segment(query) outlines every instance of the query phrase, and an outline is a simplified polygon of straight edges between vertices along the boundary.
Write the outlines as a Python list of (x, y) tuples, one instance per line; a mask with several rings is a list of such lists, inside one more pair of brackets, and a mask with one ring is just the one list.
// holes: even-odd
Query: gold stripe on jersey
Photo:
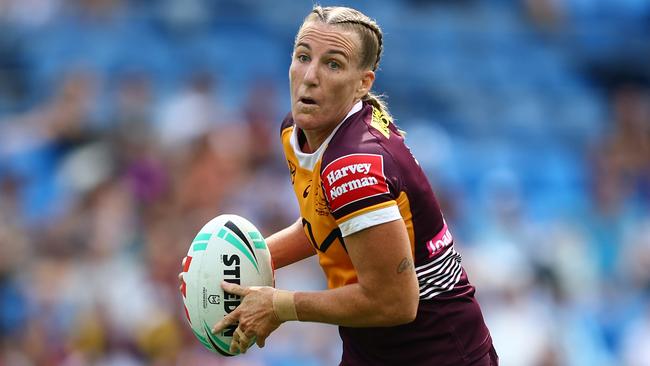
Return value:
[(335, 221), (340, 225), (345, 222), (353, 218), (364, 214), (373, 211), (383, 208), (392, 206), (397, 205), (396, 201), (392, 200), (392, 201), (383, 202), (351, 213)]
[(358, 282), (357, 273), (348, 255), (339, 229), (327, 206), (321, 187), (321, 179), (320, 175), (321, 159), (314, 165), (312, 170), (301, 166), (295, 153), (290, 143), (290, 139), (295, 127), (291, 126), (283, 129), (281, 133), (284, 151), (291, 171), (293, 175), (292, 183), (300, 210), (305, 234), (316, 249), (319, 259), (319, 263), (327, 278), (328, 288), (335, 288)]
[(402, 191), (398, 197), (397, 202), (399, 209), (401, 215), (405, 223), (408, 234), (411, 247), (412, 253), (415, 259), (415, 241), (413, 220), (412, 213), (410, 207), (410, 203), (408, 197), (405, 192)]

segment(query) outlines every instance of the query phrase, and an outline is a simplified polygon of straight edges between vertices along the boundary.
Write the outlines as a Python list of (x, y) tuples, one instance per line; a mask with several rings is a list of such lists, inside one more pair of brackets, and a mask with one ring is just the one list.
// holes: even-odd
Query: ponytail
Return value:
[(383, 99), (383, 95), (377, 95), (371, 92), (367, 94), (361, 99), (373, 106), (377, 113), (373, 112), (373, 120), (377, 116), (382, 120), (382, 124), (387, 127), (391, 122), (397, 129), (397, 130), (402, 137), (406, 137), (406, 131), (402, 130), (395, 123), (392, 116), (389, 111), (386, 103)]
[(394, 121), (389, 111), (386, 103), (383, 99), (383, 95), (377, 95), (372, 92), (367, 93), (361, 100), (371, 104), (375, 108), (379, 110), (382, 114), (392, 122)]

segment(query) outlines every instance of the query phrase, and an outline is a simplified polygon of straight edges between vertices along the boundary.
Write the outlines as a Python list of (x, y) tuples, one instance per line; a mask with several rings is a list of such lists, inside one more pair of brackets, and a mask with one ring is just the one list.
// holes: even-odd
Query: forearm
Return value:
[(293, 298), (298, 319), (305, 321), (322, 322), (354, 327), (383, 326), (391, 326), (408, 323), (415, 318), (419, 302), (419, 285), (414, 269), (411, 251), (405, 226), (402, 220), (397, 220), (360, 231), (345, 238), (348, 252), (357, 272), (358, 282), (334, 289), (317, 292), (297, 292)]
[[(350, 258), (356, 270), (358, 282), (329, 290), (314, 292), (295, 292), (267, 287), (243, 287), (225, 281), (221, 284), (225, 292), (243, 297), (242, 303), (232, 312), (219, 321), (212, 330), (216, 334), (228, 326), (238, 323), (238, 330), (249, 338), (255, 336), (260, 347), (264, 345), (266, 337), (283, 322), (295, 320), (319, 322), (351, 327), (373, 327), (392, 326), (409, 323), (416, 318), (419, 301), (419, 288), (413, 265), (412, 255), (405, 226), (402, 220), (395, 221), (378, 225), (347, 236), (345, 240)], [(297, 235), (297, 229), (302, 230), (300, 221), (270, 238), (272, 251), (281, 266), (300, 256), (288, 253), (289, 242), (295, 246), (302, 245), (304, 255), (313, 253), (315, 249), (305, 250), (305, 234)]]
[(299, 320), (306, 321), (319, 322), (351, 327), (369, 327), (392, 326), (408, 323), (413, 320), (413, 316), (406, 305), (402, 307), (401, 300), (403, 295), (398, 293), (392, 294), (382, 293), (365, 289), (357, 283), (334, 289), (316, 292), (295, 292), (294, 299)]
[(315, 249), (309, 241), (303, 230), (301, 219), (298, 219), (294, 224), (266, 238), (265, 240), (269, 248), (275, 269), (281, 268), (316, 254)]

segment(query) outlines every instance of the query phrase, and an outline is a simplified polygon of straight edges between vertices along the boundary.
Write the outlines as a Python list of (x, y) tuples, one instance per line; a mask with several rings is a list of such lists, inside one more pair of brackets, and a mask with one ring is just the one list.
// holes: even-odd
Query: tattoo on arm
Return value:
[(398, 274), (404, 272), (405, 270), (413, 268), (413, 263), (411, 259), (407, 257), (404, 257), (398, 266), (397, 271)]

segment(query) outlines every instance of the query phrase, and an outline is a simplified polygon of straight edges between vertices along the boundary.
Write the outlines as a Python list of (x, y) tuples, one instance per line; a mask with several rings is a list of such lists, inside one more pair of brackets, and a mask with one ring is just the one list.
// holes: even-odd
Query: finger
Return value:
[(257, 337), (256, 342), (259, 348), (263, 348), (265, 345), (265, 337)]
[(182, 265), (183, 269), (185, 266), (185, 262), (186, 264), (187, 257), (184, 257), (182, 260)]
[(235, 333), (238, 337), (238, 342), (242, 345), (248, 345), (250, 342), (250, 338), (242, 331), (240, 327), (237, 327), (235, 331)]
[(232, 353), (236, 353), (236, 351), (239, 351), (239, 335), (236, 329), (234, 333), (229, 347), (229, 351)]
[(249, 346), (242, 341), (241, 339), (233, 337), (233, 338), (230, 345), (229, 350), (231, 353), (244, 354), (248, 350)]
[(179, 291), (184, 294), (185, 294), (184, 289), (186, 285), (184, 281), (183, 275), (181, 272), (178, 276), (180, 283), (179, 287)]
[(238, 322), (239, 318), (239, 311), (235, 310), (215, 324), (212, 329), (212, 334), (216, 334), (220, 332), (227, 327), (234, 324)]
[(238, 341), (234, 338), (233, 338), (230, 344), (229, 351), (231, 353), (241, 353), (240, 348), (239, 350), (239, 345)]
[(246, 353), (247, 350), (254, 344), (254, 340), (255, 336), (254, 335), (250, 336), (246, 335), (244, 331), (238, 326), (233, 337), (233, 343), (236, 342), (238, 348), (241, 353)]
[(238, 347), (239, 351), (241, 354), (245, 354), (248, 349), (249, 348), (247, 343), (243, 342), (244, 341), (240, 339), (238, 343)]
[(221, 285), (222, 289), (226, 292), (243, 297), (247, 295), (250, 291), (248, 288), (240, 286), (236, 284), (230, 283), (222, 280)]

